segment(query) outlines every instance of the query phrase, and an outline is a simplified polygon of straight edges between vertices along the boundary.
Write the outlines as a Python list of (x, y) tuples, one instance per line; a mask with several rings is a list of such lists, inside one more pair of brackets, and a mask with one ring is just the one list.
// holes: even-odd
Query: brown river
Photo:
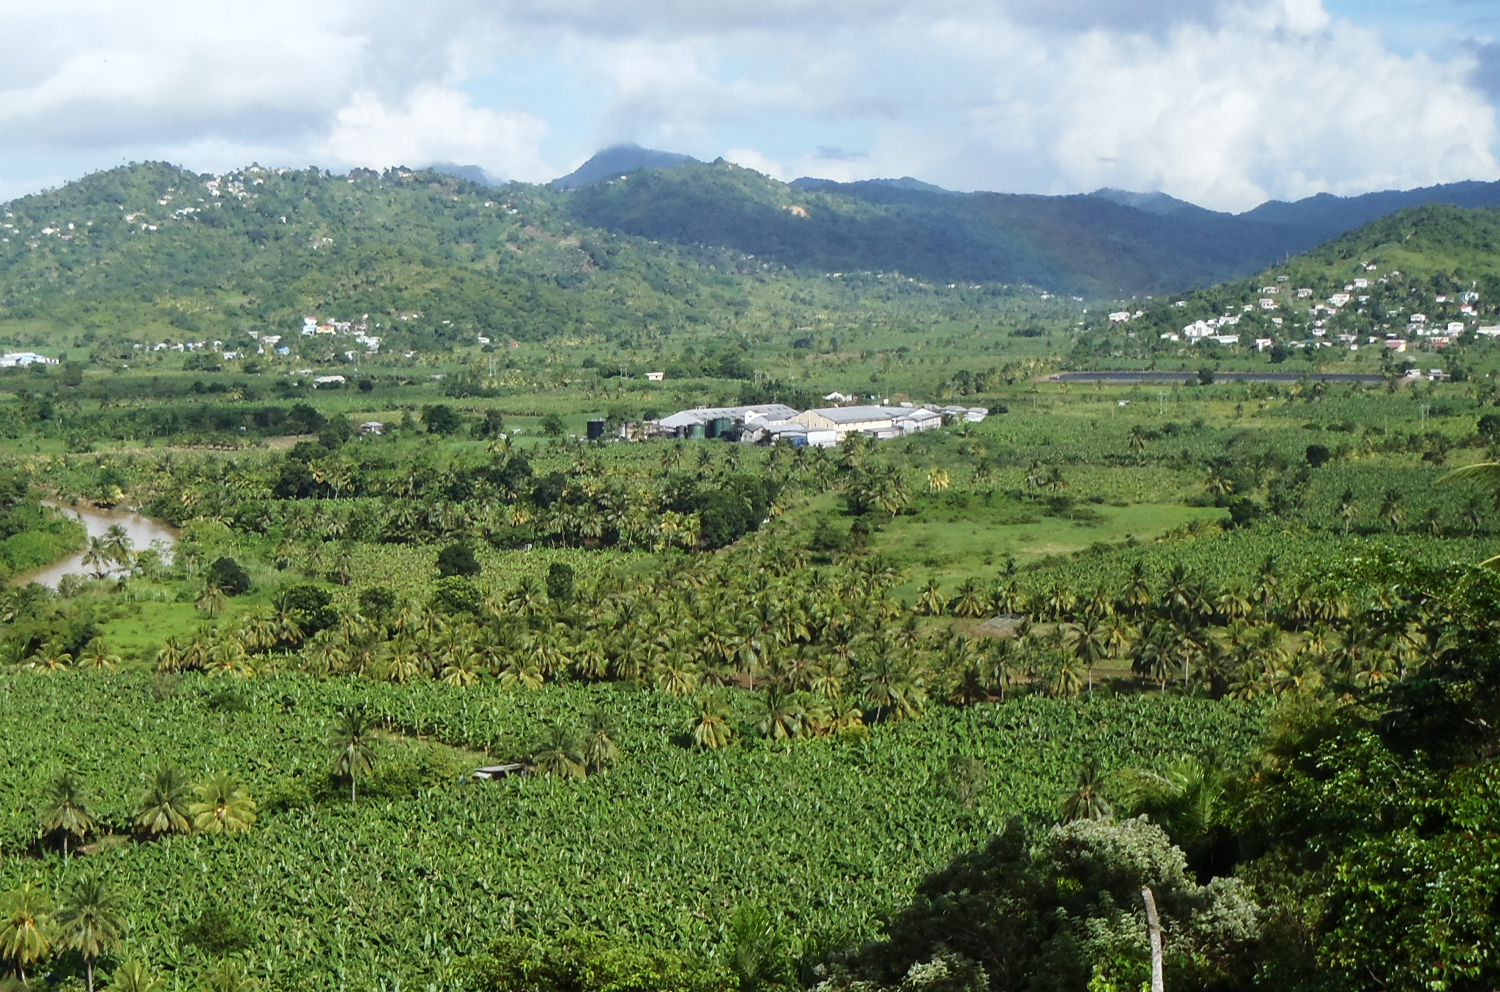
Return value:
[[(124, 509), (104, 510), (85, 505), (70, 506), (48, 501), (48, 505), (71, 515), (83, 523), (90, 537), (103, 536), (110, 527), (117, 524), (123, 526), (130, 539), (132, 551), (139, 552), (150, 547), (160, 541), (164, 556), (169, 561), (178, 536), (177, 531), (166, 524)], [(83, 565), (83, 551), (67, 559), (26, 574), (15, 576), (11, 581), (15, 584), (38, 582), (54, 590), (63, 575), (75, 574), (83, 576), (95, 575), (93, 567)], [(105, 574), (117, 574), (124, 570), (117, 567)]]

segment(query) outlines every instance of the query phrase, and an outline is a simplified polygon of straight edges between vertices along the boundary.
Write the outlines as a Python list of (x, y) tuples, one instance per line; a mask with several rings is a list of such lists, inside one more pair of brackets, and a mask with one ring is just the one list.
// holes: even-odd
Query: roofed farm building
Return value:
[(791, 421), (797, 417), (797, 411), (783, 404), (761, 404), (754, 405), (712, 408), (704, 407), (681, 411), (657, 422), (659, 433), (676, 437), (719, 437), (737, 427), (766, 427)]
[(850, 433), (866, 434), (878, 439), (893, 438), (935, 429), (947, 422), (979, 422), (989, 413), (986, 408), (944, 407), (940, 409), (903, 403), (895, 406), (848, 406), (813, 409), (800, 413), (782, 404), (715, 408), (696, 408), (679, 412), (648, 425), (648, 435), (684, 438), (728, 438), (749, 443), (775, 443), (779, 441), (800, 445), (823, 446), (836, 444)]
[(842, 436), (851, 432), (873, 431), (877, 433), (894, 430), (894, 414), (891, 408), (876, 406), (849, 406), (807, 410), (793, 418), (799, 423), (811, 429), (835, 430)]

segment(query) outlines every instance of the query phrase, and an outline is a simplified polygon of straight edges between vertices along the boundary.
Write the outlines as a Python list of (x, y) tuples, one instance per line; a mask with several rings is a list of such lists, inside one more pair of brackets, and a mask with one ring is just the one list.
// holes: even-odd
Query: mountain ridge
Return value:
[[(516, 338), (536, 319), (556, 327), (652, 320), (621, 309), (625, 300), (652, 300), (646, 311), (695, 313), (685, 304), (713, 279), (694, 257), (735, 258), (736, 281), (751, 270), (789, 271), (801, 279), (902, 275), (933, 287), (1029, 285), (1063, 294), (1109, 299), (1176, 293), (1238, 279), (1327, 241), (1325, 231), (1407, 199), (1500, 203), (1500, 183), (1470, 183), (1354, 198), (1322, 197), (1243, 215), (1218, 214), (1171, 198), (1109, 190), (1065, 196), (952, 192), (911, 180), (784, 183), (730, 163), (681, 159), (675, 166), (622, 172), (630, 181), (596, 182), (565, 190), (514, 182), (497, 186), (483, 170), (352, 170), (346, 175), (253, 166), (215, 178), (156, 162), (93, 174), (59, 189), (10, 202), (0, 241), (0, 316), (144, 312), (187, 330), (212, 319), (193, 314), (242, 312), (246, 321), (323, 309), (329, 300), (359, 313), (410, 310), (392, 286), (435, 286), (447, 318)], [(621, 288), (608, 303), (574, 292), (626, 271), (652, 288), (648, 295)], [(170, 302), (180, 296), (202, 298), (190, 307)], [(625, 150), (639, 161), (650, 149)], [(502, 298), (509, 310), (487, 313)]]
[(643, 169), (648, 170), (670, 168), (687, 163), (698, 163), (697, 159), (684, 154), (644, 148), (634, 143), (611, 145), (597, 152), (575, 170), (546, 184), (550, 189), (569, 190)]

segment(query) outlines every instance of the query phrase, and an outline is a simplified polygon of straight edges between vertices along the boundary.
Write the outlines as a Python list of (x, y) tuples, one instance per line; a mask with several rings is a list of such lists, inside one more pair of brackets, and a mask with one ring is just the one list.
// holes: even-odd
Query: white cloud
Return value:
[(329, 134), (313, 148), (324, 161), (379, 168), (402, 164), (424, 164), (443, 160), (466, 164), (477, 164), (502, 177), (538, 182), (552, 178), (555, 172), (542, 159), (538, 148), (547, 128), (546, 122), (523, 112), (494, 110), (472, 106), (466, 94), (432, 85), (422, 85), (398, 105), (389, 105), (371, 92), (356, 92), (348, 105), (338, 111)]
[[(1473, 67), (1463, 55), (1443, 64), (1418, 56), (1405, 59), (1384, 49), (1373, 34), (1329, 17), (1318, 0), (1276, 0), (1221, 7), (1212, 18), (1189, 19), (1165, 32), (1094, 29), (1077, 35), (1049, 32), (1003, 19), (942, 21), (881, 44), (933, 72), (900, 76), (907, 85), (890, 120), (871, 119), (875, 133), (864, 161), (798, 163), (840, 180), (908, 174), (957, 188), (1062, 193), (1110, 186), (1167, 192), (1217, 209), (1247, 209), (1271, 197), (1295, 198), (1323, 191), (1348, 194), (1500, 175), (1495, 108), (1472, 84)], [(807, 106), (819, 107), (819, 92), (804, 93)]]
[[(0, 189), (15, 189), (24, 176), (75, 175), (129, 158), (169, 158), (199, 169), (244, 164), (411, 164), (447, 158), (518, 178), (550, 179), (549, 163), (584, 157), (606, 142), (634, 140), (710, 158), (723, 154), (774, 175), (816, 174), (844, 180), (905, 174), (959, 188), (1067, 192), (1107, 185), (1163, 190), (1213, 206), (1242, 208), (1268, 196), (1287, 197), (1497, 176), (1495, 91), (1475, 85), (1500, 62), (1491, 45), (1450, 46), (1437, 58), (1397, 57), (1372, 34), (1328, 15), (1322, 0), (738, 0), (430, 0), (264, 0), (253, 7), (210, 7), (173, 0), (124, 5), (102, 0), (0, 5), (0, 34), (16, 40), (0, 68)], [(489, 75), (504, 80), (489, 91), (473, 84)]]
[(725, 160), (739, 166), (753, 170), (783, 182), (796, 178), (796, 174), (791, 174), (778, 162), (751, 148), (737, 148), (726, 151), (723, 156)]
[[(1438, 65), (1424, 58), (1404, 59), (1383, 50), (1372, 35), (1344, 22), (1329, 22), (1315, 2), (1290, 2), (1235, 9), (1217, 26), (1183, 25), (1163, 38), (1093, 32), (1068, 45), (1047, 47), (1042, 64), (1025, 73), (996, 73), (990, 127), (975, 135), (1006, 159), (1020, 151), (1043, 158), (1063, 183), (1083, 190), (1105, 185), (1165, 191), (1212, 207), (1245, 209), (1271, 196), (1296, 198), (1320, 191), (1349, 192), (1495, 176), (1499, 170), (1494, 154), (1497, 135), (1494, 108), (1467, 84), (1467, 64)], [(1006, 126), (992, 119), (1014, 108), (1023, 108)]]

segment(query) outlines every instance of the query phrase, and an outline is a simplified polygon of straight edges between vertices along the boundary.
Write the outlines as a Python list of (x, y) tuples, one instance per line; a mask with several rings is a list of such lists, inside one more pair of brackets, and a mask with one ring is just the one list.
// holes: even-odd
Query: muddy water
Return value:
[[(103, 510), (83, 505), (74, 507), (49, 502), (48, 505), (67, 513), (83, 523), (90, 537), (103, 536), (110, 526), (122, 525), (130, 539), (132, 550), (137, 552), (147, 549), (156, 541), (164, 542), (168, 559), (177, 539), (177, 532), (165, 524), (133, 512), (121, 509)], [(25, 575), (16, 576), (12, 581), (18, 585), (34, 581), (55, 589), (62, 576), (71, 574), (90, 576), (95, 575), (93, 567), (83, 565), (83, 551), (67, 559)], [(122, 570), (116, 567), (105, 574), (116, 574)]]

